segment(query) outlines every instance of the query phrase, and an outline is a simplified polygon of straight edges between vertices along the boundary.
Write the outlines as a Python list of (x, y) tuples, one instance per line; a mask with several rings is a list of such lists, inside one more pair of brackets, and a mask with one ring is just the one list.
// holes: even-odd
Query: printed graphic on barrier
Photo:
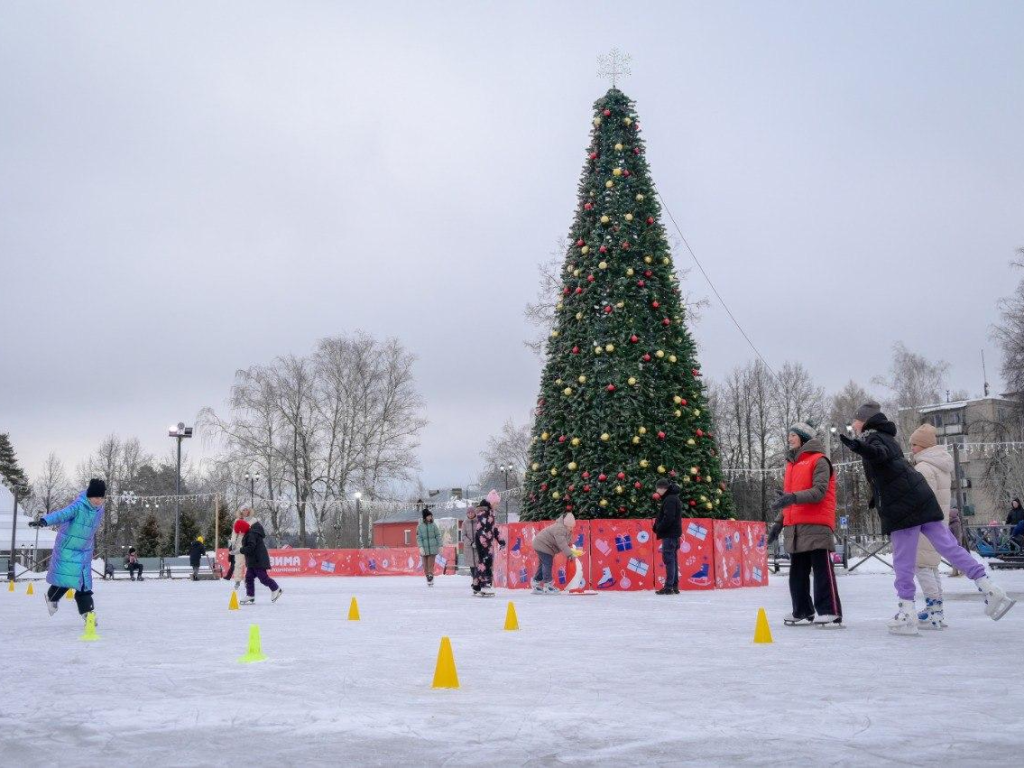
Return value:
[[(701, 590), (714, 589), (714, 538), (712, 534), (713, 519), (682, 519), (683, 534), (680, 540), (677, 558), (679, 573), (679, 590)], [(656, 542), (654, 555), (655, 563), (655, 585), (658, 589), (664, 586), (666, 574), (660, 547), (662, 542)]]
[[(506, 539), (508, 543), (507, 554), (507, 571), (508, 587), (515, 589), (529, 588), (531, 581), (537, 570), (539, 561), (533, 548), (533, 540), (537, 533), (555, 523), (554, 520), (509, 524)], [(584, 575), (590, 573), (590, 521), (577, 521), (573, 535), (573, 546), (584, 551), (584, 555), (580, 558)], [(553, 567), (553, 579), (556, 587), (564, 588), (568, 581), (570, 575), (567, 571), (567, 562), (564, 556), (555, 556)]]
[(599, 590), (633, 591), (652, 589), (654, 585), (655, 545), (650, 520), (593, 520), (589, 522), (591, 540), (590, 553), (590, 587)]
[(728, 588), (737, 588), (743, 586), (742, 575), (743, 554), (742, 547), (741, 525), (738, 521), (713, 520), (715, 587), (719, 589)]
[[(417, 548), (379, 548), (362, 550), (348, 549), (269, 549), (271, 561), (270, 574), (275, 577), (302, 576), (388, 576), (422, 574), (422, 562)], [(455, 554), (454, 546), (444, 546), (438, 555), (436, 573), (441, 576), (442, 570), (440, 563), (443, 558), (446, 562), (453, 559)], [(227, 550), (217, 550), (216, 558), (221, 567), (227, 568)]]
[(741, 528), (742, 550), (743, 561), (742, 586), (766, 586), (768, 582), (768, 560), (766, 524), (762, 522), (746, 521), (741, 521), (737, 523)]

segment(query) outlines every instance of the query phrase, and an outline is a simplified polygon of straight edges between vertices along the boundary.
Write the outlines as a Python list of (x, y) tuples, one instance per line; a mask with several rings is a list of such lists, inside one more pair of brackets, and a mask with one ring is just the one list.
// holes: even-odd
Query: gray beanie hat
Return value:
[(799, 422), (789, 427), (789, 432), (795, 434), (801, 439), (802, 443), (808, 442), (817, 436), (817, 430), (812, 424), (805, 422)]
[(881, 407), (877, 402), (869, 401), (858, 408), (855, 414), (855, 419), (864, 422), (868, 421), (872, 417), (881, 413)]

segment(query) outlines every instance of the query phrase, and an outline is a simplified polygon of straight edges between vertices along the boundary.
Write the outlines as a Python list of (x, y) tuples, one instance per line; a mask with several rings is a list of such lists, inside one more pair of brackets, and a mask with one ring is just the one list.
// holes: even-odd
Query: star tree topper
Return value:
[(610, 50), (609, 54), (597, 58), (599, 68), (598, 73), (598, 77), (606, 77), (610, 78), (612, 88), (616, 88), (617, 84), (617, 79), (622, 76), (627, 76), (631, 75), (630, 63), (631, 61), (631, 56), (621, 53), (617, 47)]

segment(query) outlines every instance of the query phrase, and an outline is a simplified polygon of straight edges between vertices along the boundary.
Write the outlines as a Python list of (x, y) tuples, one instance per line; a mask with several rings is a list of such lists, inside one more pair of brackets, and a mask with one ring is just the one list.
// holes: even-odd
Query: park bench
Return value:
[[(162, 576), (166, 578), (192, 578), (193, 570), (187, 557), (182, 558), (164, 558)], [(218, 578), (217, 574), (213, 566), (212, 560), (208, 555), (202, 559), (197, 576), (201, 580), (214, 580)]]

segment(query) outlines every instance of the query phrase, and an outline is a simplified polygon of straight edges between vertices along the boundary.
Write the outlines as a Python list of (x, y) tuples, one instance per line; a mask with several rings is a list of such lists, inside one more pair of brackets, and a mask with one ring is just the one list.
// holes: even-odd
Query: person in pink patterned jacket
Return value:
[(473, 545), (476, 551), (476, 566), (473, 573), (473, 593), (477, 596), (489, 596), (494, 594), (492, 587), (493, 579), (493, 565), (494, 559), (493, 546), (496, 541), (503, 550), (507, 543), (500, 537), (491, 504), (488, 500), (484, 499), (477, 506)]

